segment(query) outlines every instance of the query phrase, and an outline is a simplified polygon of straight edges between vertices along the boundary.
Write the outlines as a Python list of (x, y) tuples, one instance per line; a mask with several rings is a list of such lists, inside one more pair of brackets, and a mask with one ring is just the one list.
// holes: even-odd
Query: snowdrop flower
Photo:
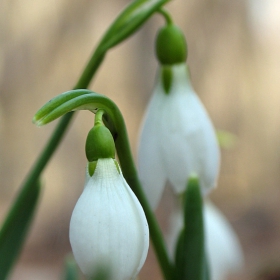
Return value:
[(159, 71), (154, 91), (146, 112), (142, 129), (138, 154), (138, 158), (139, 176), (148, 199), (152, 207), (156, 208), (161, 197), (166, 181), (169, 181), (178, 195), (185, 190), (189, 176), (193, 173), (198, 175), (203, 195), (207, 193), (215, 186), (219, 170), (220, 154), (216, 134), (210, 119), (203, 105), (193, 89), (191, 85), (188, 68), (185, 62), (186, 58), (186, 45), (184, 36), (180, 29), (173, 24), (169, 24), (161, 29), (158, 35), (156, 47), (157, 55), (161, 65)]
[[(242, 250), (238, 238), (229, 223), (224, 216), (211, 202), (207, 201), (204, 206), (205, 241), (206, 253), (208, 260), (210, 275), (210, 279), (217, 280), (225, 280), (228, 276), (241, 270), (244, 261)], [(170, 230), (167, 241), (170, 253), (172, 257), (178, 236), (183, 226), (183, 211), (177, 209), (171, 217)]]
[(141, 205), (125, 180), (117, 161), (113, 159), (114, 155), (114, 142), (111, 134), (107, 128), (102, 124), (102, 114), (97, 114), (94, 128), (89, 133), (86, 145), (86, 153), (89, 161), (86, 173), (86, 177), (85, 188), (76, 205), (73, 211), (70, 223), (70, 241), (75, 259), (83, 273), (88, 277), (92, 277), (104, 269), (109, 272), (109, 278), (106, 280), (128, 280), (135, 279), (143, 265), (146, 258), (149, 244), (149, 231), (147, 221)]
[(161, 75), (162, 68), (160, 69), (153, 95), (147, 110), (142, 129), (138, 154), (138, 158), (139, 176), (148, 199), (152, 207), (156, 208), (161, 197), (165, 184), (167, 180), (171, 183), (176, 193), (182, 193), (185, 189), (190, 174), (194, 173), (198, 175), (200, 182), (203, 194), (208, 193), (210, 189), (216, 186), (216, 182), (219, 170), (220, 154), (215, 132), (210, 119), (203, 105), (191, 86), (188, 70), (185, 63), (181, 63), (170, 66), (172, 77), (172, 83), (167, 94), (164, 88), (163, 74)]
[(75, 207), (71, 218), (70, 227), (70, 241), (73, 251), (74, 256), (83, 273), (89, 277), (94, 275), (98, 269), (104, 267), (110, 270), (111, 279), (118, 280), (127, 280), (135, 278), (143, 265), (147, 254), (149, 242), (149, 232), (147, 222), (142, 208), (136, 197), (124, 179), (116, 162), (112, 159), (98, 159), (96, 168), (92, 177), (87, 173), (88, 178), (84, 190)]

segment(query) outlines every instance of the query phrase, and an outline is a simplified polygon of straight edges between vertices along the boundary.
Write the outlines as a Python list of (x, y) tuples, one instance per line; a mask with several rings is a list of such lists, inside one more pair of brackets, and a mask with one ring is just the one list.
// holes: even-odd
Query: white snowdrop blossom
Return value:
[[(211, 202), (207, 201), (204, 205), (204, 215), (205, 237), (205, 248), (209, 266), (210, 275), (210, 279), (217, 280), (226, 280), (229, 275), (236, 273), (242, 269), (244, 259), (242, 250), (238, 238), (235, 233), (230, 224), (224, 216)], [(178, 236), (183, 226), (183, 211), (178, 209), (171, 215), (170, 231), (167, 240), (168, 248), (171, 256), (173, 257)]]
[(188, 178), (193, 173), (198, 175), (203, 195), (205, 194), (215, 186), (219, 171), (220, 157), (220, 153), (214, 128), (208, 115), (203, 105), (191, 86), (188, 70), (185, 63), (181, 63), (170, 66), (172, 71), (172, 80), (170, 89), (168, 93), (165, 92), (162, 79), (160, 74), (157, 82), (150, 102), (145, 117), (140, 138), (138, 157), (139, 176), (148, 199), (152, 207), (156, 208), (161, 197), (166, 181), (169, 180), (177, 194), (181, 193), (185, 190)]
[(81, 270), (86, 276), (91, 277), (101, 268), (109, 271), (111, 276), (110, 280), (126, 280), (135, 279), (143, 265), (146, 258), (149, 244), (149, 231), (146, 218), (143, 210), (138, 200), (126, 182), (115, 160), (107, 158), (108, 159), (98, 159), (96, 168), (92, 177), (87, 173), (85, 188), (76, 205), (73, 211), (70, 224), (70, 241), (74, 256)]

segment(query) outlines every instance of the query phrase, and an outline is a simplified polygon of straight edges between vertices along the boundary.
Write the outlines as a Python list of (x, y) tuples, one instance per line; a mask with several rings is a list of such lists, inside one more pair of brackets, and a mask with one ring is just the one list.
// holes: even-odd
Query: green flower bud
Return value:
[(158, 59), (161, 64), (166, 65), (171, 65), (185, 62), (187, 57), (187, 46), (184, 34), (179, 27), (173, 24), (168, 24), (160, 29), (157, 36), (156, 43), (156, 54)]
[(86, 146), (85, 149), (87, 158), (89, 162), (96, 161), (101, 158), (115, 158), (115, 147), (114, 140), (111, 133), (107, 127), (102, 124), (95, 124), (95, 126), (89, 131), (86, 142)]

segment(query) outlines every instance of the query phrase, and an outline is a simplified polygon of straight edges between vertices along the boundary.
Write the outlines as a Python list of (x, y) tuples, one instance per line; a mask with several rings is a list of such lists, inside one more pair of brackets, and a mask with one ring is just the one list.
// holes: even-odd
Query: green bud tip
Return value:
[(115, 158), (115, 147), (114, 140), (111, 133), (107, 127), (105, 125), (101, 124), (96, 124), (89, 132), (87, 137), (85, 151), (86, 151), (86, 155), (89, 162), (96, 161), (100, 158)]
[(177, 26), (173, 24), (168, 24), (161, 28), (158, 33), (156, 41), (156, 54), (158, 59), (161, 64), (166, 65), (171, 65), (185, 62), (187, 58), (187, 46), (186, 42), (185, 37), (181, 29)]

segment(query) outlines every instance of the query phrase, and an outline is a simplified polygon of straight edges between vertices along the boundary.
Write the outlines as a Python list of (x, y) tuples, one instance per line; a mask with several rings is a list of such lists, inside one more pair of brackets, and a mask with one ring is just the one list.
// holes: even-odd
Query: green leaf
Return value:
[(117, 17), (109, 27), (99, 43), (83, 72), (83, 73), (74, 88), (74, 89), (78, 89), (87, 88), (92, 78), (104, 59), (108, 50), (113, 47), (120, 43), (131, 35), (135, 32), (147, 21), (150, 16), (170, 0), (135, 0), (130, 3)]
[(91, 93), (91, 91), (90, 90), (82, 89), (78, 89), (76, 90), (72, 90), (65, 92), (64, 93), (60, 95), (60, 99), (54, 98), (48, 101), (46, 105), (41, 108), (36, 114), (33, 119), (33, 122), (36, 123), (36, 121), (40, 119), (44, 116), (50, 111), (54, 109), (60, 104), (62, 98), (64, 103), (74, 98), (84, 94)]
[(38, 180), (34, 185), (31, 185), (25, 188), (21, 189), (4, 222), (1, 229), (0, 234), (0, 280), (6, 279), (19, 254), (26, 236), (31, 224), (32, 218), (33, 218), (37, 203), (40, 192), (40, 184)]
[(137, 0), (131, 2), (121, 13), (112, 24), (107, 31), (101, 41), (100, 45), (100, 49), (104, 51), (109, 49), (116, 45), (127, 38), (137, 30), (150, 16), (162, 6), (171, 0)]
[(188, 185), (185, 194), (184, 201), (184, 227), (181, 233), (177, 244), (176, 255), (176, 264), (178, 279), (181, 280), (203, 280), (205, 272), (204, 239), (203, 210), (203, 202), (200, 191), (199, 183), (197, 177), (191, 177), (188, 182)]
[(91, 91), (86, 89), (80, 89), (76, 90), (71, 90), (63, 93), (53, 98), (40, 108), (33, 118), (33, 121), (36, 125), (41, 126), (46, 124), (64, 115), (65, 114), (74, 110), (89, 110), (95, 113), (99, 109), (118, 110), (115, 104), (109, 98), (105, 96)]

